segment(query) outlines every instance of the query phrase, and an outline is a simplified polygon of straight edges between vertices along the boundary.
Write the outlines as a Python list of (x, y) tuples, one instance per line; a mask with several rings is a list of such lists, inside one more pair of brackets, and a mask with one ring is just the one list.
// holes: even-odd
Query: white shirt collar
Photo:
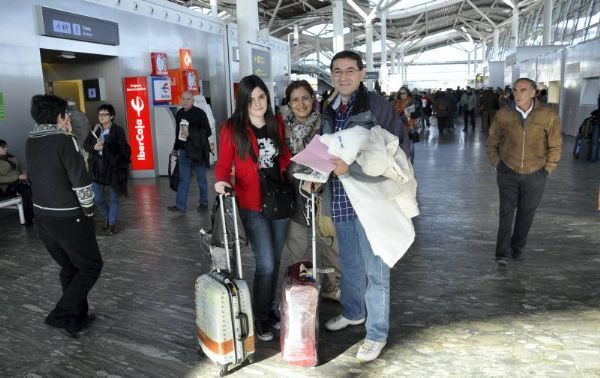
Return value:
[(529, 108), (526, 112), (522, 110), (517, 106), (515, 106), (516, 110), (520, 112), (522, 115), (524, 120), (525, 119), (526, 119), (528, 115), (529, 115), (533, 108), (535, 100), (532, 100), (531, 104)]

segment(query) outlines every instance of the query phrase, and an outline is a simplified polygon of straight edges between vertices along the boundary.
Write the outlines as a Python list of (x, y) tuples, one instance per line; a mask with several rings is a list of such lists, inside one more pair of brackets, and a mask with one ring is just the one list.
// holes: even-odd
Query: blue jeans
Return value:
[[(119, 206), (119, 198), (118, 194), (115, 189), (110, 186), (92, 182), (92, 189), (94, 193), (94, 199), (95, 203), (104, 217), (110, 225), (115, 225), (117, 222), (117, 217)], [(108, 206), (104, 198), (104, 189), (108, 189), (109, 193), (110, 202)]]
[(187, 200), (189, 189), (190, 178), (192, 169), (195, 169), (197, 182), (199, 187), (199, 205), (208, 205), (207, 190), (206, 167), (201, 164), (196, 164), (192, 165), (190, 159), (188, 159), (184, 150), (179, 150), (178, 157), (178, 166), (180, 178), (176, 195), (176, 206), (180, 209), (185, 211), (187, 208)]
[(254, 252), (256, 267), (254, 279), (253, 294), (254, 314), (257, 320), (267, 320), (269, 312), (274, 301), (276, 292), (281, 255), (285, 240), (289, 218), (274, 220), (265, 218), (260, 212), (241, 209), (240, 214), (245, 230)]
[(380, 342), (386, 342), (389, 329), (390, 291), (390, 270), (380, 257), (375, 255), (368, 240), (363, 227), (358, 218), (350, 221), (335, 223), (340, 252), (341, 284), (341, 296), (340, 301), (343, 308), (342, 314), (348, 319), (353, 320), (363, 319), (367, 315), (366, 326), (368, 340)]

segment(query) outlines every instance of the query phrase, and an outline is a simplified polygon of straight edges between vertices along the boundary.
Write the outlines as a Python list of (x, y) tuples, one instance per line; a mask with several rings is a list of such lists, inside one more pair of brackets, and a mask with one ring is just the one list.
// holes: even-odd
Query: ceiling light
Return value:
[(75, 59), (76, 57), (75, 53), (71, 52), (64, 51), (59, 55), (61, 58), (68, 59)]

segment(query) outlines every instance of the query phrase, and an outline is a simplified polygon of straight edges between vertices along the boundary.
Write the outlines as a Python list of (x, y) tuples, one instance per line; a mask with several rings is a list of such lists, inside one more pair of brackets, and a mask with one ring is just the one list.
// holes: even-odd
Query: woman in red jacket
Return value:
[(269, 341), (274, 337), (271, 328), (278, 326), (278, 319), (272, 308), (275, 296), (281, 254), (284, 244), (289, 218), (279, 219), (270, 219), (261, 212), (262, 200), (259, 172), (273, 182), (283, 185), (285, 170), (290, 163), (290, 153), (284, 142), (284, 125), (282, 119), (273, 114), (267, 86), (258, 76), (252, 75), (243, 78), (240, 82), (236, 98), (236, 108), (233, 115), (222, 126), (219, 137), (219, 150), (218, 159), (215, 169), (215, 190), (223, 195), (226, 187), (232, 187), (232, 166), (234, 170), (234, 190), (239, 203), (241, 218), (255, 255), (256, 267), (254, 280), (253, 299), (255, 322), (255, 334), (260, 340)]

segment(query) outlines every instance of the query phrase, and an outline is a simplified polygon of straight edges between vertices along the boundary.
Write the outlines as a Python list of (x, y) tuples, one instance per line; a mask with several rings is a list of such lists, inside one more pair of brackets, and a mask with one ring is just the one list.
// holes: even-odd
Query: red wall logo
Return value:
[(125, 77), (124, 82), (127, 122), (127, 126), (130, 144), (132, 149), (132, 170), (154, 170), (154, 164), (150, 118), (148, 103), (148, 94), (147, 81), (146, 77)]
[(166, 53), (158, 52), (151, 52), (151, 56), (152, 76), (168, 76), (168, 57)]

